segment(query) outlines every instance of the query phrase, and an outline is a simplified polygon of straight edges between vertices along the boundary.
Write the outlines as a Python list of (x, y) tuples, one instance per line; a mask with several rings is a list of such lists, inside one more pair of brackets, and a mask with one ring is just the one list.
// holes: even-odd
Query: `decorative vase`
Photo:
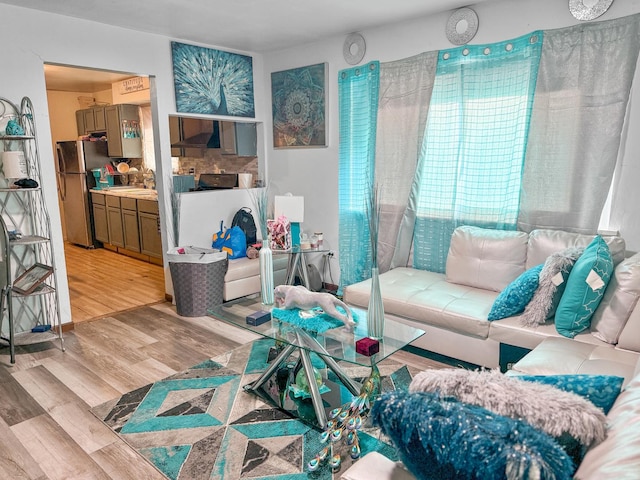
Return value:
[(367, 323), (368, 336), (371, 338), (381, 340), (384, 336), (384, 307), (380, 289), (379, 276), (379, 271), (378, 267), (372, 267), (371, 284), (371, 290), (368, 308)]
[(261, 285), (261, 292), (262, 304), (269, 306), (274, 304), (274, 285), (273, 262), (273, 254), (268, 241), (265, 241), (262, 246), (259, 253), (260, 279)]

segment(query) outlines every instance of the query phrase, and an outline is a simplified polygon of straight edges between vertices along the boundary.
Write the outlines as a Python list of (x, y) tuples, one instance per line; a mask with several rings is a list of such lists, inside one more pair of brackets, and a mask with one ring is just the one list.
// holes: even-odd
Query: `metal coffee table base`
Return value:
[[(258, 379), (244, 387), (246, 391), (257, 392), (277, 371), (281, 366), (285, 365), (288, 359), (293, 352), (297, 350), (300, 356), (309, 388), (309, 391), (316, 416), (319, 426), (324, 429), (327, 423), (327, 419), (320, 392), (313, 372), (313, 368), (309, 351), (304, 348), (290, 344), (283, 349)], [(325, 353), (321, 353), (316, 350), (313, 351), (323, 360), (326, 365), (340, 380), (347, 389), (354, 395), (359, 395), (362, 385), (350, 378), (332, 357)], [(303, 333), (298, 333), (298, 339), (301, 344), (306, 340), (311, 340), (315, 342), (320, 350), (324, 350), (313, 338)]]

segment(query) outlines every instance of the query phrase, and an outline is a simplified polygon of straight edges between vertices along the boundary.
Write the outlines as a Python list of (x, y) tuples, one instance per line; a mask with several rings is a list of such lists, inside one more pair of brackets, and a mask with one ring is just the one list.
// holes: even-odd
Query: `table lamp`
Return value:
[(276, 195), (274, 198), (274, 217), (277, 218), (282, 215), (286, 217), (289, 221), (291, 226), (291, 246), (300, 246), (300, 235), (301, 231), (300, 226), (304, 219), (304, 196), (294, 196), (290, 194), (280, 196)]

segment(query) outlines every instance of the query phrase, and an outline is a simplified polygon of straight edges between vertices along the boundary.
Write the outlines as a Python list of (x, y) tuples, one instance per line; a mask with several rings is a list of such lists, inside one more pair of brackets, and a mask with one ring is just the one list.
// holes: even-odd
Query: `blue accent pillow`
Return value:
[(614, 269), (613, 262), (608, 246), (601, 236), (597, 235), (587, 247), (578, 259), (570, 273), (565, 289), (555, 314), (555, 323), (557, 332), (566, 337), (573, 338), (579, 333), (589, 328), (591, 319), (603, 296)]
[(573, 462), (553, 438), (522, 421), (498, 415), (478, 406), (459, 402), (451, 398), (440, 398), (438, 393), (393, 391), (383, 394), (374, 404), (371, 411), (371, 418), (374, 425), (379, 426), (384, 434), (391, 438), (405, 466), (420, 480), (445, 479), (495, 479), (506, 478), (506, 472), (518, 471), (518, 478), (570, 479), (574, 470)]
[(530, 302), (539, 284), (539, 276), (544, 264), (541, 264), (524, 272), (509, 284), (498, 296), (494, 302), (487, 319), (491, 321), (509, 317), (523, 312), (528, 303)]
[(606, 375), (599, 375), (573, 374), (571, 375), (527, 375), (517, 376), (516, 378), (528, 381), (532, 381), (554, 386), (564, 391), (574, 393), (590, 401), (597, 407), (601, 409), (607, 415), (621, 391), (624, 379), (622, 377)]

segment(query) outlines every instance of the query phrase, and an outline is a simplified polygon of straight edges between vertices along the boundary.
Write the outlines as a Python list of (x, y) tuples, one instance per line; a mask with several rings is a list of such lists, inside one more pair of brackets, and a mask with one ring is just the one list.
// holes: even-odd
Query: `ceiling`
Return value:
[(66, 0), (62, 1), (40, 0), (0, 0), (0, 3), (8, 4), (166, 36), (177, 39), (240, 50), (261, 53), (309, 43), (335, 35), (343, 35), (382, 25), (455, 9), (460, 7), (479, 3), (486, 0), (260, 0), (138, 0), (134, 2), (127, 0)]
[[(488, 0), (399, 0), (393, 1), (371, 0), (140, 0), (133, 2), (126, 0), (66, 0), (62, 2), (47, 0), (0, 0), (3, 3), (161, 35), (176, 39), (237, 50), (262, 53), (306, 44), (337, 35), (343, 35), (409, 19), (451, 10)], [(110, 88), (112, 83), (127, 78), (132, 75), (48, 65), (45, 71), (48, 90), (94, 92)]]
[(132, 77), (132, 75), (84, 68), (76, 68), (45, 64), (45, 77), (47, 90), (93, 93), (111, 89), (113, 83)]

